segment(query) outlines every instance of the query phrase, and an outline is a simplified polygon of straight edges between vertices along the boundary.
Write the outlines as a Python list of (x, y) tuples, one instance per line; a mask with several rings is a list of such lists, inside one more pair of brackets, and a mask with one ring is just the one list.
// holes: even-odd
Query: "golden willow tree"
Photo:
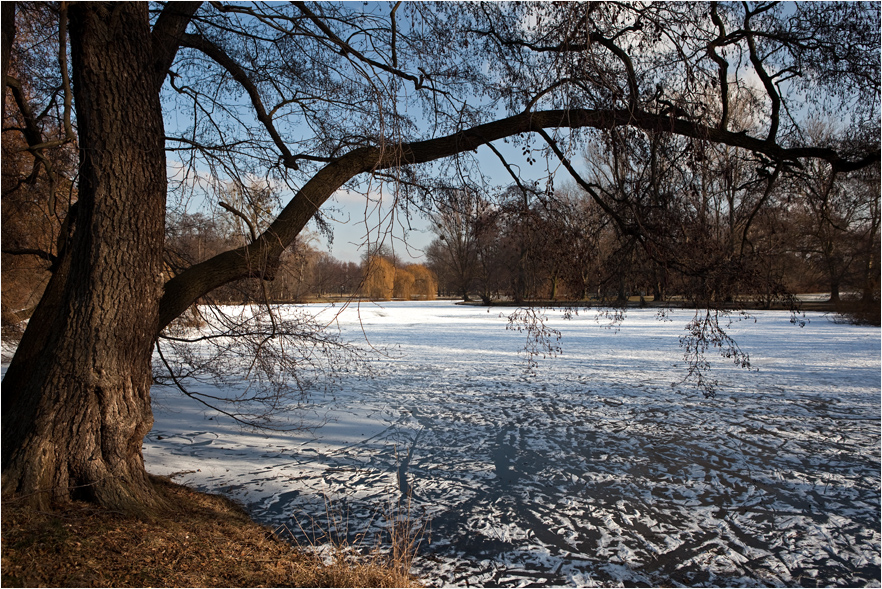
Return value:
[(395, 288), (396, 278), (396, 269), (392, 263), (384, 257), (378, 256), (371, 256), (365, 263), (365, 274), (362, 287), (362, 291), (371, 299), (378, 300), (390, 300), (393, 296)]
[[(56, 125), (73, 131), (79, 151), (78, 201), (65, 222), (49, 283), (2, 382), (2, 493), (42, 506), (80, 498), (121, 510), (151, 509), (158, 501), (144, 469), (140, 446), (153, 421), (150, 406), (151, 354), (160, 332), (197, 300), (227, 283), (249, 277), (271, 281), (282, 254), (336, 190), (387, 181), (404, 205), (430, 206), (434, 185), (480, 182), (475, 150), (504, 157), (501, 142), (514, 141), (530, 159), (545, 158), (582, 185), (610, 217), (649, 254), (709, 283), (732, 258), (676, 259), (678, 205), (641, 209), (644, 203), (601, 190), (580, 175), (577, 157), (589, 143), (600, 145), (615, 131), (674, 138), (693, 153), (710, 144), (741, 150), (756, 163), (757, 209), (763, 208), (775, 180), (813, 158), (844, 174), (879, 162), (879, 8), (878, 4), (672, 3), (398, 3), (378, 5), (291, 2), (287, 4), (65, 2), (42, 6), (53, 13), (59, 30), (42, 47), (16, 37), (16, 23), (36, 7), (3, 5), (3, 66), (55, 56), (41, 64), (42, 80), (17, 80), (43, 90), (30, 110), (38, 132), (45, 113), (59, 113)], [(292, 195), (272, 221), (254, 229), (247, 243), (167, 277), (162, 266), (167, 200), (174, 189), (184, 189), (166, 159), (168, 153), (190, 170), (233, 182), (256, 176), (290, 187)], [(835, 138), (817, 145), (803, 133), (803, 122), (826, 112), (848, 123)], [(732, 115), (735, 104), (747, 101), (760, 123), (745, 129)], [(506, 161), (516, 186), (530, 192), (543, 177), (524, 178)], [(36, 156), (53, 147), (30, 132), (27, 149)], [(632, 211), (665, 212), (652, 217)]]

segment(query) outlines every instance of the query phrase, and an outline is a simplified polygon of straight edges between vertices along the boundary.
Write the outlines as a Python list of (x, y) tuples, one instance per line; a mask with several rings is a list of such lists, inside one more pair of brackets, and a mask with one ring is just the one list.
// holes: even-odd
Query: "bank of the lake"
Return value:
[(2, 507), (2, 587), (388, 587), (417, 586), (416, 580), (384, 556), (375, 553), (353, 561), (343, 557), (326, 561), (314, 554), (295, 547), (280, 533), (254, 522), (239, 505), (222, 496), (198, 492), (156, 476), (154, 482), (168, 505), (168, 511), (145, 517), (132, 517), (84, 503), (75, 503), (51, 512), (34, 511), (6, 501)]

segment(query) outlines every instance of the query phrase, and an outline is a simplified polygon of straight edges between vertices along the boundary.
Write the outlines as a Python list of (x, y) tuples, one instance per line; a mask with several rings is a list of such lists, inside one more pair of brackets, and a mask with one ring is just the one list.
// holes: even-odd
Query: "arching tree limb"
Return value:
[(481, 125), (447, 136), (389, 147), (365, 147), (357, 148), (324, 167), (306, 183), (263, 234), (246, 246), (225, 252), (186, 270), (166, 283), (160, 307), (159, 331), (166, 326), (200, 297), (225, 284), (246, 277), (272, 278), (281, 254), (328, 198), (346, 182), (360, 174), (395, 167), (429, 162), (475, 149), (490, 142), (515, 135), (551, 128), (585, 128), (606, 129), (625, 126), (707, 140), (761, 153), (774, 160), (793, 162), (803, 157), (823, 159), (839, 170), (859, 169), (879, 159), (879, 148), (860, 160), (846, 160), (834, 149), (818, 147), (785, 148), (768, 141), (686, 120), (641, 111), (573, 109), (523, 113)]

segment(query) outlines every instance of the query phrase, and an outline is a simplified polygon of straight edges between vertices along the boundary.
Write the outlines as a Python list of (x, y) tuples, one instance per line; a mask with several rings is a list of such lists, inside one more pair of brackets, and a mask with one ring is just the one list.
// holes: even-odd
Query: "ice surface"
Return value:
[(502, 586), (545, 585), (613, 586), (638, 584), (695, 586), (878, 585), (880, 578), (880, 330), (836, 323), (812, 313), (805, 328), (791, 324), (788, 312), (756, 312), (753, 319), (732, 325), (732, 333), (759, 371), (747, 372), (719, 359), (712, 370), (721, 387), (715, 400), (670, 384), (684, 377), (678, 340), (693, 313), (675, 310), (669, 323), (658, 321), (653, 310), (632, 310), (618, 331), (605, 328), (590, 311), (568, 321), (549, 311), (549, 323), (562, 333), (563, 356), (542, 361), (532, 375), (523, 369), (523, 335), (507, 331), (499, 310), (438, 301), (355, 306), (345, 309), (308, 306), (353, 342), (368, 336), (371, 344), (387, 351), (372, 362), (379, 376), (347, 375), (332, 398), (315, 398), (324, 409), (309, 418), (328, 423), (312, 432), (267, 435), (245, 431), (165, 387), (154, 386), (156, 424), (143, 445), (148, 470), (206, 490), (225, 493), (243, 502), (259, 521), (308, 531), (310, 520), (354, 534), (376, 532), (404, 489), (411, 492), (413, 517), (428, 519), (430, 533), (413, 568), (430, 584)]

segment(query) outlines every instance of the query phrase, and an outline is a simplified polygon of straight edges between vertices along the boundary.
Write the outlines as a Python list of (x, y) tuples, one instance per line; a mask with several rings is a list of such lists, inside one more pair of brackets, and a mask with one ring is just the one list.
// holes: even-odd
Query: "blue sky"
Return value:
[[(329, 252), (340, 260), (358, 262), (364, 250), (359, 248), (368, 237), (371, 243), (376, 243), (382, 232), (388, 232), (383, 243), (394, 248), (395, 253), (405, 262), (416, 263), (423, 261), (423, 251), (435, 237), (430, 229), (430, 225), (424, 217), (416, 214), (406, 220), (401, 212), (390, 210), (392, 197), (388, 194), (372, 193), (370, 201), (361, 194), (340, 190), (328, 202), (323, 209), (334, 230), (333, 244), (329, 246), (323, 236), (314, 245)], [(478, 149), (477, 157), (482, 173), (497, 185), (508, 185), (513, 181), (496, 156), (486, 146)], [(516, 162), (525, 178), (529, 179), (532, 171), (537, 176), (546, 174), (541, 161), (531, 166), (524, 161), (519, 148), (501, 142), (493, 144), (511, 162)]]
[[(334, 234), (332, 243), (319, 234), (313, 222), (306, 228), (316, 236), (311, 245), (329, 252), (339, 260), (359, 262), (366, 242), (376, 243), (382, 233), (386, 234), (385, 243), (393, 247), (396, 254), (405, 262), (418, 262), (423, 260), (423, 251), (434, 238), (426, 219), (416, 214), (407, 220), (399, 211), (392, 211), (390, 196), (371, 190), (369, 199), (354, 192), (340, 190), (323, 207)], [(203, 186), (185, 195), (187, 212), (205, 211), (212, 208), (208, 203), (216, 199), (210, 197), (211, 172), (200, 163), (196, 171)], [(507, 185), (513, 181), (492, 151), (485, 147), (478, 150), (477, 156), (482, 173), (494, 184)], [(165, 125), (169, 135), (176, 135), (178, 129), (184, 130), (195, 123), (186, 107), (181, 113), (175, 110), (177, 96), (170, 91), (166, 97)], [(511, 161), (516, 161), (526, 179), (530, 179), (530, 166), (524, 160), (519, 149), (503, 142), (493, 145)], [(225, 106), (235, 110), (238, 103), (244, 109), (238, 113), (240, 123), (252, 118), (245, 94), (238, 97), (227, 97), (231, 102)], [(420, 115), (411, 112), (426, 134), (417, 133), (415, 139), (429, 139), (432, 135), (432, 124), (421, 120)], [(391, 5), (370, 2), (361, 4), (365, 12), (388, 12)], [(175, 168), (181, 165), (172, 151), (168, 157), (170, 178), (175, 178)], [(283, 205), (293, 197), (293, 192), (285, 190), (280, 195)], [(536, 176), (544, 173), (541, 162), (534, 165)], [(400, 19), (399, 28), (406, 27), (406, 19)], [(252, 119), (255, 127), (260, 127), (260, 122)]]

